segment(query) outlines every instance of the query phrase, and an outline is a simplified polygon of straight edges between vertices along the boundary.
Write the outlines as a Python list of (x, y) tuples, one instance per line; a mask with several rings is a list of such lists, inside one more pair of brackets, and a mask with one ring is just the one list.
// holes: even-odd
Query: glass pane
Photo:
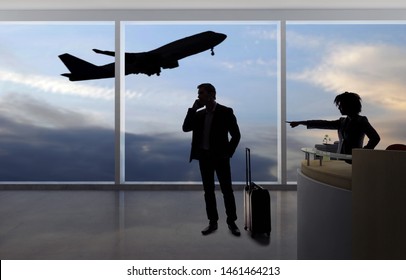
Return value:
[[(369, 121), (381, 136), (381, 140), (376, 149), (384, 149), (392, 143), (403, 143), (406, 135), (406, 130), (403, 124), (406, 107), (406, 84), (403, 73), (406, 69), (406, 64), (402, 59), (406, 53), (406, 24), (330, 24), (326, 23), (310, 24), (297, 24), (289, 23), (287, 27), (287, 68), (288, 74), (287, 93), (287, 107), (288, 121), (316, 119), (335, 120), (342, 116), (333, 102), (336, 95), (346, 91), (355, 92), (361, 96), (363, 105), (361, 115), (367, 116)], [(293, 128), (287, 127), (288, 155), (288, 179), (296, 181), (296, 169), (304, 157), (300, 151), (300, 147), (312, 147), (316, 144), (322, 144), (326, 134), (330, 144), (338, 140), (337, 131), (331, 130), (308, 130), (304, 126)], [(369, 139), (365, 137), (364, 146)]]
[(93, 48), (114, 49), (114, 23), (0, 23), (0, 152), (0, 181), (114, 181), (114, 79), (78, 81), (73, 82), (60, 74), (70, 72), (58, 56), (67, 53), (97, 65), (113, 62), (114, 58), (102, 56), (93, 52)]
[(233, 108), (241, 130), (242, 138), (238, 148), (231, 161), (234, 181), (245, 181), (245, 147), (250, 147), (252, 151), (253, 178), (257, 181), (277, 181), (276, 112), (277, 68), (276, 35), (277, 25), (272, 23), (232, 23), (228, 24), (208, 23), (161, 23), (151, 24), (129, 23), (125, 25), (126, 51), (133, 53), (150, 51), (176, 40), (206, 31), (226, 34), (227, 38), (214, 48), (215, 56), (211, 55), (209, 50), (186, 57), (178, 61), (179, 67), (162, 70), (159, 76), (142, 74), (130, 75), (126, 77), (126, 181), (136, 181), (200, 182), (200, 175), (197, 161), (189, 162), (190, 145), (192, 134), (182, 132), (182, 124), (187, 111), (197, 97), (197, 86), (202, 83), (211, 82), (217, 89), (217, 103)]

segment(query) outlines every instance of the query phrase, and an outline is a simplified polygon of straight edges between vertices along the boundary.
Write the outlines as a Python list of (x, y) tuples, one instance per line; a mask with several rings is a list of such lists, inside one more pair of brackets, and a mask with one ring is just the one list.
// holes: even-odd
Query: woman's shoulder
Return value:
[(365, 116), (359, 115), (358, 118), (359, 121), (368, 121), (368, 118)]

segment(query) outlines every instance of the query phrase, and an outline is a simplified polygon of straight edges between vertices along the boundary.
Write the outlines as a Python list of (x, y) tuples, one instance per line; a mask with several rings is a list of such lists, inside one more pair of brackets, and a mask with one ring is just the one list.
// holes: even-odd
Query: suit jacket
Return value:
[[(351, 118), (349, 117), (341, 117), (340, 119), (332, 121), (318, 120), (314, 120), (306, 121), (307, 128), (332, 129), (338, 129), (339, 143), (338, 153), (348, 154), (352, 154), (352, 149), (359, 148), (374, 149), (380, 140), (380, 136), (368, 121), (367, 117), (359, 115)], [(369, 139), (368, 144), (363, 147), (363, 141), (366, 134)]]
[[(232, 109), (217, 103), (213, 115), (210, 132), (209, 142), (211, 154), (216, 157), (227, 158), (231, 158), (235, 151), (239, 143), (241, 136), (237, 121)], [(206, 111), (205, 109), (198, 111), (192, 108), (189, 108), (182, 127), (184, 132), (193, 132), (190, 157), (190, 161), (194, 159), (200, 160), (200, 153), (202, 145), (204, 126)], [(230, 134), (231, 138), (228, 138)]]

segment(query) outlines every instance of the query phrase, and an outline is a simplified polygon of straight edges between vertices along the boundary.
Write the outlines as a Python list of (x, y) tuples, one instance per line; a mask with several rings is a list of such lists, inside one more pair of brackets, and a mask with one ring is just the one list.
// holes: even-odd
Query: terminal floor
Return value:
[(216, 193), (220, 218), (218, 231), (205, 237), (200, 232), (207, 224), (202, 191), (186, 190), (142, 190), (119, 191), (71, 190), (1, 190), (0, 195), (0, 259), (5, 260), (85, 260), (177, 260), (181, 259), (194, 260), (256, 260), (273, 259), (280, 260), (297, 258), (297, 200), (296, 191), (271, 191), (272, 232), (269, 238), (262, 236), (253, 237), (244, 230), (243, 201), (243, 191), (235, 191), (238, 213), (237, 223), (242, 233), (240, 237), (233, 236), (228, 229), (225, 219), (224, 206), (221, 192)]

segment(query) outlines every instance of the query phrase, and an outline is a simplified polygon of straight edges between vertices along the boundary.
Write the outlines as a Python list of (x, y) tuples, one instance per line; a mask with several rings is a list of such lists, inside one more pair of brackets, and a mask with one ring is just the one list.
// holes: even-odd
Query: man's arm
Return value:
[(187, 114), (185, 118), (182, 126), (182, 130), (185, 132), (189, 132), (193, 130), (195, 121), (194, 122), (196, 111), (196, 110), (192, 108), (189, 108), (187, 112)]
[(232, 109), (230, 107), (230, 123), (229, 132), (231, 136), (231, 138), (229, 144), (229, 156), (232, 157), (239, 143), (241, 138), (241, 134), (239, 128), (236, 117), (235, 116)]
[(185, 132), (189, 132), (193, 130), (194, 128), (195, 122), (195, 118), (196, 112), (198, 109), (203, 107), (203, 105), (198, 101), (200, 100), (195, 100), (195, 101), (191, 108), (188, 109), (187, 114), (185, 118), (182, 126), (182, 130)]

